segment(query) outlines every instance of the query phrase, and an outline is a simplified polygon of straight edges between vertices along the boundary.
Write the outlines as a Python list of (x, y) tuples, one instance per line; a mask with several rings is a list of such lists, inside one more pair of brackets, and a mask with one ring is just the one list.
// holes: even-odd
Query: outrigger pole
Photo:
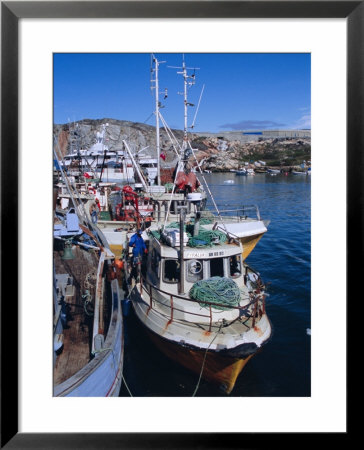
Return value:
[(138, 165), (135, 160), (133, 155), (126, 141), (124, 140), (122, 141), (130, 157), (136, 171), (137, 172), (140, 179), (146, 192), (148, 192), (148, 188), (143, 176), (139, 169)]

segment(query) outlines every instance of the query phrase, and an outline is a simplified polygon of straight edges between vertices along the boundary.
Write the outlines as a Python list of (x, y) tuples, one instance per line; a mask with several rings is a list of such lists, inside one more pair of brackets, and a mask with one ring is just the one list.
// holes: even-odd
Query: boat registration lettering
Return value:
[(185, 255), (186, 258), (198, 258), (209, 257), (220, 256), (224, 256), (225, 252), (223, 251), (216, 251), (214, 252), (208, 252), (210, 253), (202, 252), (186, 252)]
[(217, 256), (224, 256), (224, 251), (217, 251), (215, 252), (211, 252), (207, 255), (210, 257)]
[(190, 253), (185, 253), (186, 258), (195, 258), (206, 257), (206, 253), (200, 252), (190, 252), (192, 253), (188, 252)]

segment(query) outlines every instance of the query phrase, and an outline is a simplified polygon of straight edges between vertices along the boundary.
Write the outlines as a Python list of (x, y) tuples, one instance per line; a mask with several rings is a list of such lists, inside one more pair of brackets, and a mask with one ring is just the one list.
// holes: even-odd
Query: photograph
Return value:
[(53, 53), (53, 61), (53, 333), (53, 396), (58, 397), (310, 397), (311, 389), (311, 53)]

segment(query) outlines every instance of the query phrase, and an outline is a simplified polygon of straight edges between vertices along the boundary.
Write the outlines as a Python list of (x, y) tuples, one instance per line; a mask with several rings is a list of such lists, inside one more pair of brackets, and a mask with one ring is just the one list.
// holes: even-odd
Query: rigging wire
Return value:
[(215, 201), (211, 191), (204, 176), (201, 168), (198, 164), (198, 163), (194, 150), (191, 145), (190, 140), (188, 140), (188, 143), (193, 155), (196, 162), (201, 176), (204, 183), (204, 187), (206, 187), (217, 213), (220, 220), (221, 220), (222, 224), (225, 229), (225, 230), (228, 235), (228, 231), (219, 211), (218, 207)]
[(195, 114), (192, 124), (190, 128), (193, 129), (194, 127), (195, 122), (199, 108), (201, 100), (205, 86), (205, 83), (202, 88), (198, 103)]
[(176, 148), (175, 143), (179, 148), (180, 152), (182, 152), (182, 148), (177, 139), (168, 125), (165, 120), (161, 113), (159, 111), (159, 115), (164, 127), (168, 137), (169, 137), (170, 140), (174, 150), (177, 156), (179, 156), (178, 150)]

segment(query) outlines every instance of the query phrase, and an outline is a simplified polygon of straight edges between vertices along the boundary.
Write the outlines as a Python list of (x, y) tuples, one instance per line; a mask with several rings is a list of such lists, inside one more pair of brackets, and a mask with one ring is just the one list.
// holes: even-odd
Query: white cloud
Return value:
[(293, 122), (292, 128), (297, 129), (304, 129), (311, 128), (311, 114), (310, 112), (307, 114), (302, 115), (300, 119), (298, 119), (294, 124)]

